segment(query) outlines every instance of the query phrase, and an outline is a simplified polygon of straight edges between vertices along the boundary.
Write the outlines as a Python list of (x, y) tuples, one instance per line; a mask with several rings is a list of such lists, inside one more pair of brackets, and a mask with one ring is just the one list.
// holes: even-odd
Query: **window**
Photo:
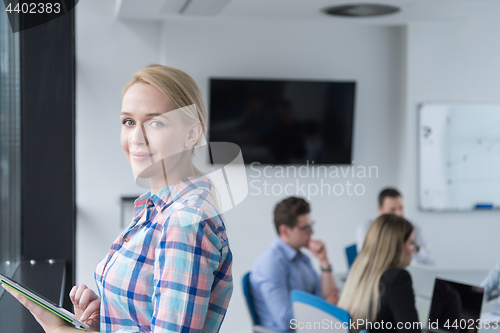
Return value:
[(13, 274), (20, 259), (20, 227), (21, 223), (20, 208), (20, 109), (20, 71), (19, 34), (13, 34), (2, 2), (0, 13), (0, 272), (9, 276)]
[[(74, 92), (74, 11), (70, 10), (58, 17), (44, 23), (32, 15), (18, 21), (24, 24), (19, 29), (13, 34), (3, 1), (0, 1), (0, 272), (50, 298), (52, 287), (42, 281), (60, 281), (65, 285), (55, 287), (56, 301), (61, 291), (64, 296), (64, 307), (71, 309), (71, 302), (67, 296), (74, 283), (75, 237), (74, 129), (75, 125)], [(4, 323), (6, 319), (15, 327), (17, 322), (10, 317), (23, 318), (21, 313), (4, 311), (15, 305), (10, 298), (0, 297), (0, 322)], [(38, 329), (24, 329), (23, 331), (38, 332), (39, 326), (34, 319), (21, 320)], [(50, 266), (56, 261), (64, 264)], [(69, 8), (74, 8), (74, 0), (67, 0), (73, 4)]]

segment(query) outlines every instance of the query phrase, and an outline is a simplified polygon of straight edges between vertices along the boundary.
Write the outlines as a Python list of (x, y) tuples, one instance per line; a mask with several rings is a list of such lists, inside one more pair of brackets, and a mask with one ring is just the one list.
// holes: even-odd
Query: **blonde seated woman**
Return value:
[(350, 312), (352, 323), (363, 319), (363, 324), (355, 327), (354, 333), (365, 329), (370, 332), (395, 331), (420, 332), (419, 320), (415, 306), (415, 299), (410, 275), (404, 268), (409, 265), (416, 249), (414, 238), (414, 229), (411, 223), (401, 217), (390, 214), (385, 214), (378, 217), (372, 224), (369, 229), (361, 250), (352, 266), (339, 300), (338, 306)]

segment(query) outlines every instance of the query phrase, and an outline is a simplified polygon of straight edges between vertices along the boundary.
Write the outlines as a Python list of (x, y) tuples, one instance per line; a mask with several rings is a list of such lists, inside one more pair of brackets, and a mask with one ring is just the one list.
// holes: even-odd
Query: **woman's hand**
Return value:
[(83, 284), (79, 286), (74, 286), (70, 292), (69, 296), (74, 306), (75, 318), (76, 318), (85, 323), (90, 327), (90, 331), (100, 332), (100, 312), (101, 298), (96, 295), (91, 289), (87, 288), (87, 286)]
[(31, 312), (34, 317), (42, 327), (45, 332), (49, 333), (66, 332), (66, 330), (71, 328), (68, 323), (61, 318), (31, 300), (13, 289), (3, 284), (2, 283), (2, 287), (13, 296)]

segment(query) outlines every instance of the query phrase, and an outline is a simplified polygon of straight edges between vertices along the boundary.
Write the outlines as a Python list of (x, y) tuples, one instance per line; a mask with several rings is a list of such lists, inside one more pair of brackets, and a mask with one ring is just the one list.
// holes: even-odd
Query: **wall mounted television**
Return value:
[(211, 78), (209, 84), (209, 141), (214, 142), (231, 142), (237, 144), (241, 149), (245, 165), (255, 162), (278, 165), (297, 164), (351, 164), (355, 105), (356, 82), (254, 79), (226, 78)]

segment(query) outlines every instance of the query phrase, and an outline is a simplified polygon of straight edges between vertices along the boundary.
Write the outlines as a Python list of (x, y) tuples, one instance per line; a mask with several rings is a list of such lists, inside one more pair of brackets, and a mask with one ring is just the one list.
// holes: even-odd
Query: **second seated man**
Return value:
[[(289, 197), (276, 205), (274, 212), (274, 222), (278, 236), (269, 249), (260, 256), (250, 272), (250, 283), (255, 309), (261, 325), (276, 331), (283, 332), (290, 332), (290, 322), (292, 318), (292, 310), (290, 300), (290, 291), (296, 289), (311, 293), (325, 299), (332, 304), (336, 304), (338, 300), (338, 289), (332, 274), (332, 267), (327, 257), (326, 247), (323, 242), (311, 239), (313, 223), (310, 214), (310, 206), (303, 198)], [(308, 257), (299, 249), (308, 248), (312, 254), (318, 258), (321, 264), (321, 276), (314, 270)]]
[[(385, 188), (380, 193), (378, 199), (378, 211), (380, 215), (387, 214), (393, 214), (404, 218), (404, 211), (403, 198), (400, 192), (393, 188)], [(419, 263), (431, 266), (435, 266), (435, 261), (433, 256), (427, 245), (427, 243), (424, 237), (421, 229), (419, 225), (413, 223), (415, 236), (415, 242), (417, 246), (417, 251), (413, 256), (413, 260)], [(356, 241), (358, 254), (361, 251), (367, 232), (373, 221), (373, 218), (363, 223), (359, 224), (356, 230)]]

